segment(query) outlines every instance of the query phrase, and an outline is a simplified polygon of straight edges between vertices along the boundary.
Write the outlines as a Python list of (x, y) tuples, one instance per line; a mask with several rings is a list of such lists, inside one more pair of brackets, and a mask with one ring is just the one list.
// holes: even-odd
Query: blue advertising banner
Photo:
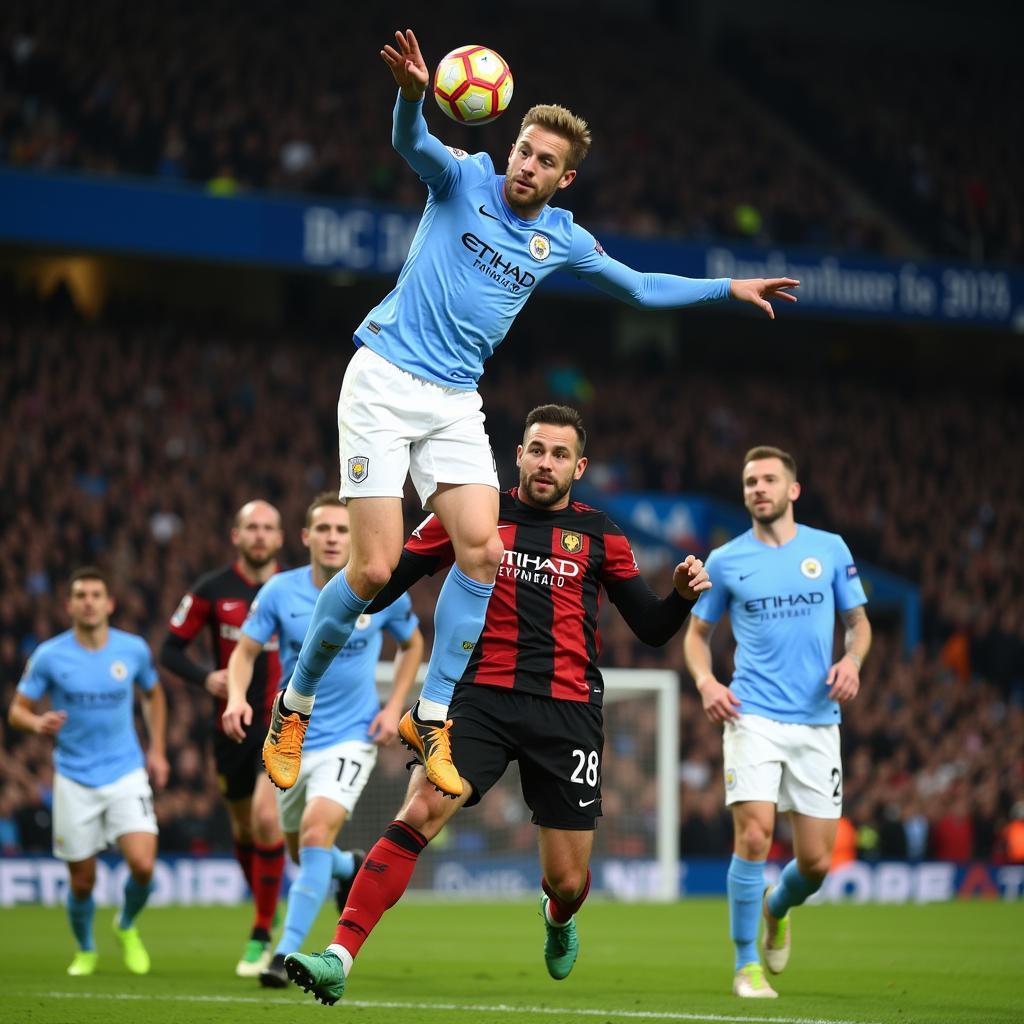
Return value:
[[(989, 899), (1013, 902), (1024, 900), (1024, 865), (883, 862), (873, 864), (855, 861), (832, 872), (810, 902), (901, 903), (943, 902), (958, 899)], [(445, 899), (534, 898), (537, 885), (537, 865), (535, 856), (496, 857), (439, 860), (428, 877), (417, 876), (413, 887)], [(166, 855), (157, 860), (151, 905), (235, 905), (248, 899), (246, 886), (235, 859), (228, 857), (198, 857)], [(66, 901), (68, 872), (66, 864), (49, 856), (0, 858), (0, 907), (29, 904), (56, 906)], [(593, 863), (594, 891), (624, 902), (657, 899), (660, 883), (660, 867), (654, 860), (604, 858)], [(683, 897), (725, 897), (729, 860), (725, 858), (687, 858), (680, 862), (680, 892)], [(122, 900), (127, 868), (118, 858), (104, 856), (99, 860), (95, 898), (100, 906), (118, 906)], [(769, 885), (777, 881), (782, 865), (768, 864), (765, 877)], [(285, 889), (297, 872), (290, 864)]]
[[(392, 275), (401, 267), (418, 223), (420, 211), (363, 202), (324, 200), (256, 193), (219, 196), (193, 186), (170, 187), (153, 182), (0, 169), (0, 241), (298, 268)], [(786, 313), (971, 325), (1024, 332), (1024, 270), (888, 260), (866, 256), (724, 244), (698, 244), (666, 240), (601, 235), (602, 244), (611, 255), (640, 270), (670, 272), (693, 277), (793, 276), (800, 279), (800, 304)], [(546, 289), (600, 295), (569, 274), (558, 273), (546, 285)]]

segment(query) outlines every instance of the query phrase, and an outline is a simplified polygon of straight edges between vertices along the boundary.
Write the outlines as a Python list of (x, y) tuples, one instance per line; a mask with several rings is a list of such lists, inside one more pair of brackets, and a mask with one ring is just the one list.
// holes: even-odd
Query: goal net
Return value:
[[(678, 677), (673, 671), (609, 669), (604, 670), (605, 745), (601, 781), (603, 817), (598, 820), (592, 863), (594, 891), (625, 900), (674, 900), (679, 892), (678, 835)], [(478, 805), (461, 811), (422, 853), (409, 890), (452, 897), (480, 898), (519, 897), (539, 892), (540, 882), (536, 829), (521, 794), (518, 767), (514, 762)], [(377, 765), (353, 815), (342, 831), (337, 844), (343, 848), (369, 848), (401, 807), (408, 780), (406, 765), (412, 755), (397, 743), (381, 750)], [(390, 663), (378, 665), (378, 683), (388, 687), (393, 672)]]

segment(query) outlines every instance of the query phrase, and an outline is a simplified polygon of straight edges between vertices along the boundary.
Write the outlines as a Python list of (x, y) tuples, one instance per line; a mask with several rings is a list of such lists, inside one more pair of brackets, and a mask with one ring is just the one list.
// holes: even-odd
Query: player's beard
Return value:
[(545, 192), (537, 188), (532, 189), (524, 200), (517, 199), (512, 189), (517, 176), (509, 170), (505, 176), (504, 196), (509, 206), (515, 213), (539, 211), (550, 200), (557, 190), (557, 183), (553, 185)]
[(246, 564), (253, 570), (261, 570), (269, 564), (275, 559), (277, 553), (276, 549), (271, 549), (267, 548), (258, 552), (242, 550), (242, 557)]
[(782, 517), (785, 513), (789, 505), (789, 498), (783, 498), (779, 502), (772, 504), (768, 510), (760, 512), (755, 510), (751, 510), (752, 517), (760, 524), (764, 526), (770, 525)]
[(535, 478), (521, 473), (521, 487), (535, 504), (544, 507), (550, 507), (560, 502), (569, 492), (573, 482), (571, 478), (563, 484), (559, 483), (557, 478), (546, 479), (545, 482), (549, 483), (551, 490), (547, 493), (539, 493), (534, 486)]

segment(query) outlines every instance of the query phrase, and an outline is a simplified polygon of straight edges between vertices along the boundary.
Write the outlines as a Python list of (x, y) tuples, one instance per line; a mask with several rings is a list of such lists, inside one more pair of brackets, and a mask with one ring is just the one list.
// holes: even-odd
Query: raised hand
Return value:
[(430, 78), (428, 69), (420, 51), (419, 45), (412, 30), (408, 28), (405, 32), (395, 31), (397, 47), (386, 45), (379, 53), (388, 66), (405, 99), (418, 100), (424, 93)]
[(696, 600), (701, 592), (711, 588), (712, 584), (702, 561), (692, 555), (688, 555), (674, 570), (673, 583), (679, 595), (688, 601), (692, 602)]
[(731, 296), (735, 299), (756, 305), (763, 309), (772, 320), (776, 317), (770, 301), (779, 299), (794, 303), (798, 299), (787, 290), (800, 285), (798, 280), (787, 278), (775, 278), (773, 279), (733, 279), (731, 283)]

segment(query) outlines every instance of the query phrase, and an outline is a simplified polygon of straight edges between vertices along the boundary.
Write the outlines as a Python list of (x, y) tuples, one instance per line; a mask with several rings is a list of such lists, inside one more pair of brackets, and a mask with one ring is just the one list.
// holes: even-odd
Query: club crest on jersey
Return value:
[(808, 557), (803, 560), (800, 565), (800, 570), (803, 575), (810, 579), (816, 579), (820, 577), (822, 573), (822, 565), (819, 560), (812, 557)]
[(730, 768), (725, 771), (725, 788), (730, 791), (736, 788), (737, 782), (737, 778), (735, 770)]
[(117, 660), (110, 665), (110, 673), (113, 678), (118, 681), (122, 681), (126, 679), (128, 675), (128, 667), (123, 661)]
[(368, 457), (362, 456), (356, 456), (348, 459), (348, 476), (351, 481), (355, 483), (360, 483), (365, 480), (368, 474)]
[(582, 536), (579, 532), (562, 530), (561, 533), (560, 544), (561, 548), (571, 554), (579, 551), (583, 544), (583, 540)]
[(355, 623), (355, 629), (360, 630), (366, 630), (370, 625), (373, 617), (369, 614), (363, 613), (357, 619)]
[(549, 257), (551, 249), (550, 242), (546, 236), (539, 234), (534, 234), (529, 241), (529, 250), (534, 259), (538, 261), (544, 261)]

